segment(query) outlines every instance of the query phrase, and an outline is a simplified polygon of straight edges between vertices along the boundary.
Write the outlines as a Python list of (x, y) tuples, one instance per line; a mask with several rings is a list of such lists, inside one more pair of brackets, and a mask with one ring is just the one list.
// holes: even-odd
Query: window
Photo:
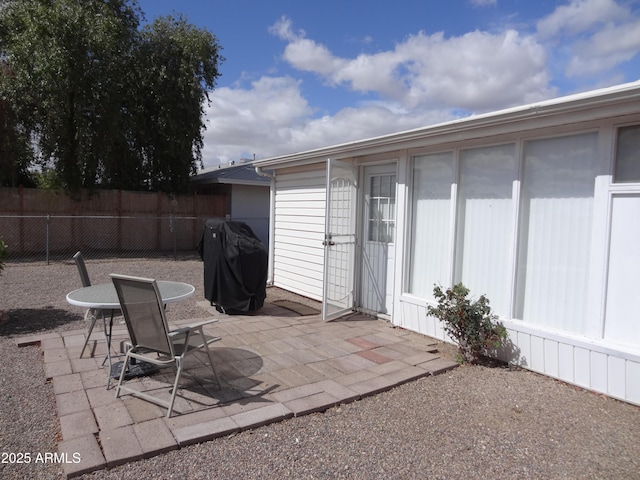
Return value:
[[(504, 318), (510, 318), (583, 335), (588, 327), (587, 297), (590, 274), (592, 223), (595, 181), (598, 170), (598, 134), (594, 132), (528, 141), (523, 144), (519, 204), (513, 197), (514, 185), (518, 183), (518, 163), (516, 144), (509, 144), (461, 150), (458, 156), (459, 176), (456, 191), (451, 187), (456, 181), (454, 152), (421, 156), (414, 159), (413, 175), (410, 292), (431, 301), (433, 286), (462, 282), (476, 295), (486, 294), (495, 313)], [(454, 217), (452, 191), (457, 192)]]
[(640, 182), (640, 125), (635, 126), (625, 127), (618, 129), (615, 163), (614, 182), (619, 183), (623, 183)]
[(460, 157), (460, 178), (458, 188), (457, 219), (455, 267), (454, 283), (463, 282), (475, 297), (485, 293), (491, 302), (492, 309), (500, 316), (509, 317), (511, 273), (511, 257), (513, 233), (513, 183), (516, 179), (515, 144), (463, 150)]
[(393, 243), (395, 232), (396, 175), (375, 175), (371, 177), (369, 205), (368, 232), (368, 241), (382, 243)]
[[(604, 337), (609, 340), (636, 348), (640, 343), (640, 324), (637, 313), (638, 271), (640, 271), (640, 227), (638, 220), (640, 209), (640, 196), (636, 185), (631, 186), (617, 185), (611, 199), (611, 229), (610, 237)], [(640, 125), (618, 128), (615, 159), (614, 182), (619, 184), (640, 183)]]
[(640, 269), (640, 222), (638, 222), (638, 212), (640, 212), (640, 195), (632, 195), (624, 194), (613, 196), (612, 201), (611, 236), (609, 251), (609, 263), (607, 287), (606, 308), (605, 338), (637, 348), (640, 343), (640, 323), (638, 319), (638, 306), (637, 302), (638, 288), (638, 273)]
[(586, 326), (586, 302), (591, 242), (594, 181), (597, 169), (597, 133), (591, 133), (526, 142), (521, 198), (518, 269), (516, 291), (516, 317), (525, 321), (577, 333), (584, 333)]
[(432, 300), (434, 284), (446, 285), (449, 281), (450, 273), (450, 229), (451, 207), (451, 187), (454, 180), (453, 152), (421, 156), (414, 159), (413, 178), (411, 267), (409, 292)]

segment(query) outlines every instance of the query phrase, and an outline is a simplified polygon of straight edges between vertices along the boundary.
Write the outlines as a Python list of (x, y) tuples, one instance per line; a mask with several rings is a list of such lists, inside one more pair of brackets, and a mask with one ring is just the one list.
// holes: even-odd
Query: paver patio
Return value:
[[(106, 347), (101, 330), (91, 334), (92, 357), (79, 358), (85, 335), (85, 330), (29, 336), (16, 339), (18, 345), (41, 344), (46, 378), (52, 380), (62, 434), (58, 453), (67, 460), (63, 465), (68, 478), (99, 469), (113, 466), (288, 418), (325, 410), (339, 404), (354, 401), (421, 377), (436, 374), (455, 367), (456, 363), (439, 357), (434, 339), (394, 327), (390, 323), (354, 313), (338, 321), (324, 323), (318, 315), (300, 316), (286, 309), (267, 303), (257, 314), (227, 316), (208, 308), (207, 302), (200, 302), (219, 321), (206, 327), (205, 332), (222, 338), (211, 346), (215, 365), (222, 384), (219, 388), (208, 365), (206, 353), (196, 354), (186, 364), (185, 371), (198, 376), (197, 380), (183, 376), (171, 419), (165, 417), (166, 409), (127, 394), (115, 399), (115, 381), (106, 389), (106, 368), (102, 366)], [(136, 387), (168, 399), (174, 372), (162, 370), (154, 375), (131, 380)], [(114, 328), (112, 345), (115, 351), (127, 338), (126, 327), (118, 324)], [(193, 323), (200, 319), (190, 319), (173, 325)]]

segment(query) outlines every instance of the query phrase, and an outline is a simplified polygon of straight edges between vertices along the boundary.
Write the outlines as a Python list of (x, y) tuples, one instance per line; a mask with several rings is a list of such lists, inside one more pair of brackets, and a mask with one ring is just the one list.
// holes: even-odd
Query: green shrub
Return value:
[(439, 304), (435, 307), (429, 306), (427, 310), (429, 315), (436, 317), (443, 322), (445, 332), (458, 344), (458, 362), (477, 363), (491, 351), (503, 345), (507, 338), (507, 330), (503, 325), (495, 321), (498, 317), (492, 314), (488, 299), (483, 294), (478, 300), (473, 302), (468, 297), (469, 289), (460, 283), (444, 292), (439, 286), (435, 286), (433, 292)]
[(0, 238), (0, 273), (1, 275), (4, 268), (4, 264), (8, 255), (8, 247), (2, 238), (1, 240)]

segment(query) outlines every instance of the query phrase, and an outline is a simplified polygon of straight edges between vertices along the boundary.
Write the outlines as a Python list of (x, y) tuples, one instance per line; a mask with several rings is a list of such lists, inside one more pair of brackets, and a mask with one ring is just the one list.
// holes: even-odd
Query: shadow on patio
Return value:
[[(200, 305), (220, 321), (206, 327), (206, 333), (222, 338), (211, 347), (222, 386), (218, 388), (204, 353), (196, 355), (187, 362), (185, 370), (200, 377), (196, 379), (183, 377), (171, 418), (165, 418), (166, 409), (127, 394), (115, 399), (115, 388), (105, 389), (107, 370), (102, 364), (106, 348), (101, 331), (92, 334), (93, 357), (79, 358), (86, 331), (51, 333), (18, 338), (18, 345), (40, 344), (43, 351), (46, 377), (52, 379), (63, 439), (59, 446), (60, 454), (72, 460), (63, 465), (68, 477), (158, 454), (174, 449), (292, 417), (325, 410), (339, 404), (357, 400), (423, 376), (436, 374), (455, 367), (456, 363), (439, 357), (437, 342), (427, 337), (394, 327), (387, 322), (354, 313), (338, 321), (324, 323), (318, 315), (300, 316), (284, 308), (268, 303), (256, 314), (231, 316), (218, 313), (202, 301)], [(152, 376), (134, 379), (135, 387), (162, 397), (170, 395), (171, 374), (161, 371)], [(127, 337), (124, 325), (115, 325), (112, 345), (116, 350)], [(173, 325), (193, 323), (196, 318)]]

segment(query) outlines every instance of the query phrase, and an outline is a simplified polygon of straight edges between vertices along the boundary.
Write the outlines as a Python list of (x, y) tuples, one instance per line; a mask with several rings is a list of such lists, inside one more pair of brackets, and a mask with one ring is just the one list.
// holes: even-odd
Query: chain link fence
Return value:
[(0, 237), (8, 246), (8, 262), (47, 262), (70, 259), (76, 251), (81, 251), (86, 258), (121, 257), (147, 257), (195, 255), (207, 219), (226, 217), (228, 210), (227, 198), (223, 195), (167, 195), (162, 193), (112, 190), (82, 191), (72, 197), (62, 192), (46, 189), (0, 188)]
[(78, 250), (87, 258), (118, 257), (160, 257), (165, 256), (174, 258), (197, 254), (197, 246), (200, 240), (205, 222), (209, 217), (169, 216), (114, 216), (20, 215), (0, 215), (0, 237), (7, 243), (9, 254), (6, 262), (50, 262), (70, 259)]

